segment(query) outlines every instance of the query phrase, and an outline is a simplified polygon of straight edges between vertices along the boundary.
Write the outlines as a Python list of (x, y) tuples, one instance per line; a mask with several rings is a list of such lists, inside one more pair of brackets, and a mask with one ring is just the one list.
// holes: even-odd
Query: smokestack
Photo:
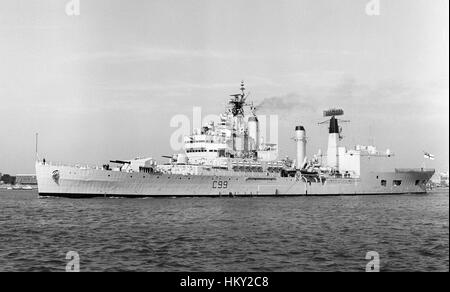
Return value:
[(302, 126), (296, 126), (295, 131), (295, 140), (297, 143), (297, 163), (296, 168), (301, 170), (304, 166), (306, 162), (306, 132), (304, 127)]
[(258, 120), (256, 116), (250, 116), (248, 120), (248, 134), (250, 139), (248, 139), (249, 147), (249, 151), (254, 151), (259, 149), (259, 124)]
[(339, 130), (338, 121), (334, 116), (330, 119), (329, 132), (328, 146), (327, 153), (327, 166), (331, 168), (336, 169), (338, 168), (339, 161), (338, 160), (338, 150), (339, 144), (338, 146), (339, 138)]

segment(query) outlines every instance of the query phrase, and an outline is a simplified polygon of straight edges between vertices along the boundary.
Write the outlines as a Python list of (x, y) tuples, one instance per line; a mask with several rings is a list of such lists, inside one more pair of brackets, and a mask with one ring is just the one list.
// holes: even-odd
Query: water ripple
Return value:
[(18, 191), (0, 191), (0, 271), (64, 271), (67, 263), (65, 256), (68, 251), (77, 251), (80, 256), (80, 268), (84, 271), (364, 271), (367, 263), (365, 256), (368, 251), (377, 251), (380, 255), (381, 271), (449, 271), (449, 193), (435, 193), (424, 196), (390, 196), (306, 198), (237, 198), (215, 199), (208, 198), (114, 199), (71, 199), (37, 198), (36, 194)]

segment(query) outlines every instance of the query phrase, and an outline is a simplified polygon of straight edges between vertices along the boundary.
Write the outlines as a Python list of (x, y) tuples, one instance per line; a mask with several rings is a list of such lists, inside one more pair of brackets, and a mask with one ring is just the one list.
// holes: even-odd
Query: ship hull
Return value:
[[(372, 172), (358, 179), (330, 179), (320, 182), (307, 182), (294, 178), (254, 176), (247, 174), (225, 176), (205, 175), (184, 175), (164, 174), (130, 173), (72, 166), (58, 166), (36, 162), (36, 173), (38, 184), (38, 191), (40, 196), (58, 196), (76, 198), (101, 197), (179, 197), (201, 196), (210, 197), (245, 196), (328, 196), (353, 195), (426, 194), (426, 184), (433, 174), (435, 170), (408, 170), (388, 172)], [(395, 185), (394, 181), (400, 182), (400, 185)]]

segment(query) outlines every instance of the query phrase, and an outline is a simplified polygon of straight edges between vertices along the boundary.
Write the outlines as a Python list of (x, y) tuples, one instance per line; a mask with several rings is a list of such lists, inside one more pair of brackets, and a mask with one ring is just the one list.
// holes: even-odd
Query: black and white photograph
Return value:
[(149, 272), (149, 279), (164, 280), (174, 288), (212, 290), (232, 288), (278, 288), (283, 274), (292, 281), (301, 272), (449, 272), (449, 2), (445, 0), (51, 0), (0, 0), (0, 272)]

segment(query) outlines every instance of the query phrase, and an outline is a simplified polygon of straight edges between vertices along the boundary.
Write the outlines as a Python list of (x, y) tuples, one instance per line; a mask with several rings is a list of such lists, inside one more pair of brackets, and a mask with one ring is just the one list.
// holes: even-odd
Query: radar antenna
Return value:
[(240, 86), (241, 93), (229, 95), (232, 97), (229, 101), (229, 103), (231, 106), (231, 112), (233, 116), (237, 116), (239, 115), (244, 116), (244, 106), (250, 105), (246, 103), (246, 100), (250, 94), (251, 93), (245, 93), (244, 81), (241, 81), (241, 88)]
[(326, 117), (331, 117), (331, 118), (324, 121), (317, 123), (320, 125), (327, 123), (329, 123), (329, 132), (330, 134), (335, 133), (339, 134), (339, 140), (341, 140), (345, 137), (342, 134), (342, 127), (338, 125), (340, 124), (338, 123), (346, 123), (350, 122), (349, 120), (337, 119), (336, 116), (340, 116), (344, 115), (344, 111), (341, 109), (331, 108), (333, 109), (326, 110), (323, 112), (323, 116)]

